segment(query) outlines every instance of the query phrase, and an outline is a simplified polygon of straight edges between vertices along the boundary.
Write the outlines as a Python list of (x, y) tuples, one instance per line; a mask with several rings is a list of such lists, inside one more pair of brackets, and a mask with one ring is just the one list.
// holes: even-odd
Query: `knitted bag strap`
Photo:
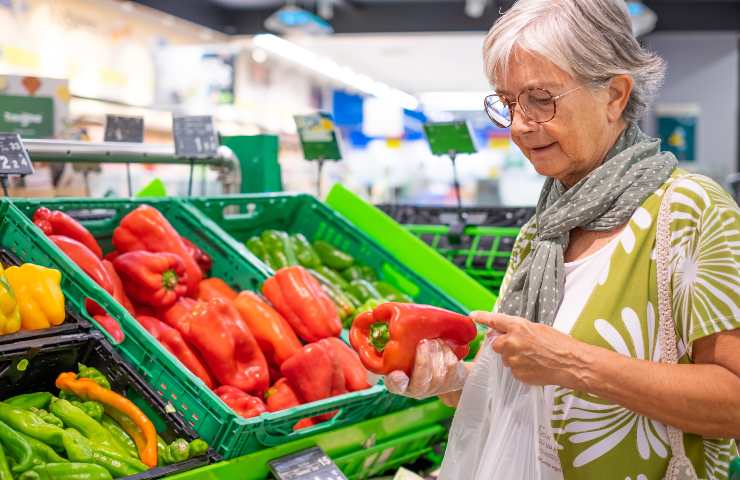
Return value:
[[(659, 319), (660, 323), (659, 332), (659, 339), (661, 350), (661, 363), (674, 364), (678, 363), (677, 339), (672, 311), (672, 291), (670, 265), (671, 234), (670, 229), (671, 214), (670, 207), (670, 199), (676, 182), (671, 182), (664, 194), (661, 203), (658, 218), (656, 237), (657, 284)], [(683, 432), (675, 427), (667, 426), (667, 431), (671, 448), (672, 455), (665, 475), (664, 480), (694, 480), (698, 478), (692, 463), (686, 455), (683, 440)]]

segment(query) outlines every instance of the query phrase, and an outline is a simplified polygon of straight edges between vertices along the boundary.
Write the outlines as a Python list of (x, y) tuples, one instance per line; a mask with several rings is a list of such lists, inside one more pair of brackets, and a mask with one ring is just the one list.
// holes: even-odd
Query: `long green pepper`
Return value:
[(13, 472), (20, 473), (25, 471), (33, 467), (44, 463), (41, 459), (36, 456), (30, 444), (21, 434), (17, 432), (5, 423), (0, 420), (0, 443), (4, 447), (7, 454), (14, 462), (12, 469)]
[(112, 418), (106, 414), (104, 414), (100, 422), (103, 427), (107, 429), (112, 436), (115, 437), (119, 444), (126, 446), (126, 453), (133, 458), (137, 458), (139, 457), (137, 448), (134, 441), (118, 423)]
[(6, 456), (2, 445), (0, 442), (0, 480), (13, 480), (13, 476), (12, 476)]
[(53, 396), (50, 392), (36, 392), (32, 393), (22, 394), (3, 400), (5, 403), (19, 408), (28, 409), (34, 408), (41, 409), (46, 409), (48, 406)]
[(83, 463), (48, 463), (48, 464), (37, 466), (21, 475), (17, 480), (113, 480), (111, 474), (104, 468), (95, 464)]
[(66, 426), (74, 428), (87, 438), (93, 440), (100, 445), (123, 454), (125, 453), (125, 447), (119, 444), (114, 437), (110, 434), (108, 430), (78, 407), (74, 406), (71, 402), (61, 399), (53, 399), (50, 406), (51, 412), (61, 419)]
[(31, 437), (39, 440), (51, 446), (61, 448), (63, 447), (62, 439), (63, 429), (59, 427), (49, 424), (33, 412), (1, 402), (0, 403), (0, 420), (6, 423), (14, 429)]

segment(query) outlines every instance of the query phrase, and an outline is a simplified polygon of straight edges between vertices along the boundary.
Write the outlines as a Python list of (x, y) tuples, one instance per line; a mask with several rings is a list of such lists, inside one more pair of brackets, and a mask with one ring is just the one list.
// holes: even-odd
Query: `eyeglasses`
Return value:
[(518, 104), (526, 118), (536, 123), (545, 123), (550, 121), (556, 116), (556, 101), (573, 92), (583, 87), (579, 86), (554, 97), (548, 90), (537, 88), (531, 88), (521, 92), (517, 97), (516, 101), (510, 103), (506, 98), (495, 94), (486, 96), (484, 102), (485, 111), (493, 123), (501, 128), (507, 128), (512, 126), (515, 107)]

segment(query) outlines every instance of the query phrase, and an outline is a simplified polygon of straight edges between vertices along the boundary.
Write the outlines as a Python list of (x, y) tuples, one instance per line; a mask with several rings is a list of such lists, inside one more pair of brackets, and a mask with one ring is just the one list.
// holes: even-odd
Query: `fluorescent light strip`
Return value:
[(261, 34), (255, 36), (253, 40), (254, 46), (281, 57), (298, 65), (351, 87), (364, 93), (380, 98), (394, 101), (398, 103), (404, 108), (413, 110), (417, 108), (419, 104), (418, 100), (412, 95), (398, 89), (393, 88), (384, 83), (376, 81), (366, 75), (358, 73), (348, 67), (340, 65), (326, 57), (320, 56), (309, 50), (272, 34)]

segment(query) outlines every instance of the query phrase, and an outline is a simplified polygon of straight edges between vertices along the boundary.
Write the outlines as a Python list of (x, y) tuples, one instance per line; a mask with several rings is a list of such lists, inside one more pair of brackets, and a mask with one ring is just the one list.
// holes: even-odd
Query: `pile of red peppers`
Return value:
[[(34, 223), (91, 278), (123, 305), (154, 338), (238, 414), (247, 418), (370, 387), (365, 369), (357, 353), (338, 338), (342, 328), (337, 308), (311, 273), (303, 267), (295, 266), (282, 269), (264, 283), (262, 295), (248, 291), (238, 292), (219, 278), (208, 277), (212, 259), (194, 243), (182, 237), (156, 208), (143, 204), (123, 217), (112, 238), (113, 250), (104, 255), (94, 236), (82, 225), (64, 212), (39, 208), (34, 214)], [(119, 342), (125, 339), (118, 322), (90, 300), (86, 306), (97, 322)], [(302, 419), (293, 428), (307, 427), (331, 418), (332, 412), (315, 417)]]

